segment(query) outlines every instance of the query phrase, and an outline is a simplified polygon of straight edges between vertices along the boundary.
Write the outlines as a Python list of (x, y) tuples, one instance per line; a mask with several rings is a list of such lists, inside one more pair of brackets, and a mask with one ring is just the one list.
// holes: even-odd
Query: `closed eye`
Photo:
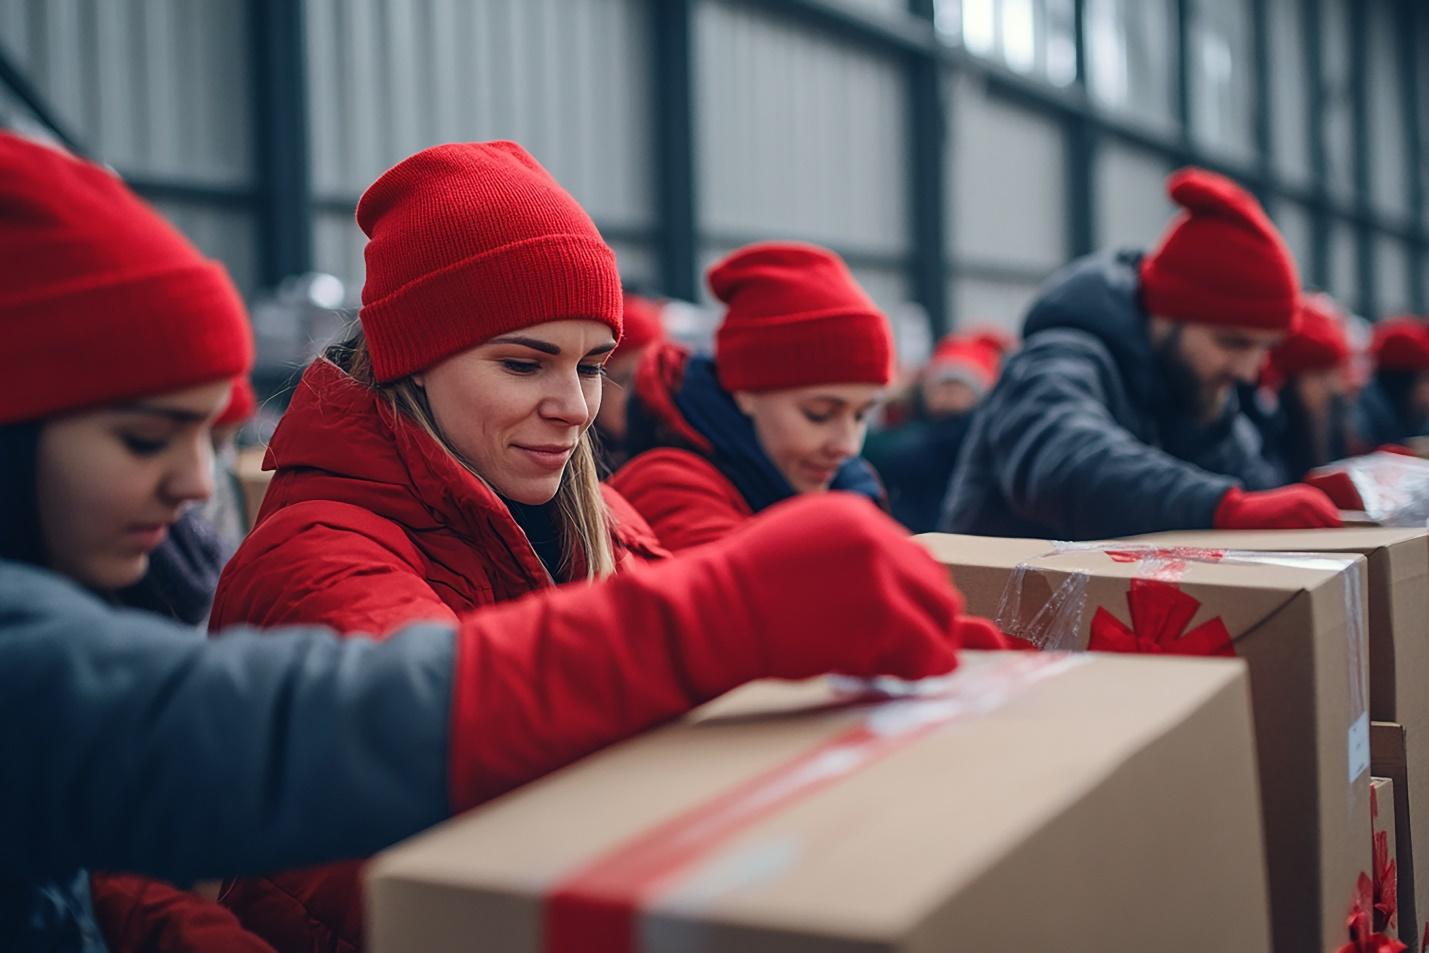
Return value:
[(525, 375), (533, 374), (539, 370), (540, 366), (538, 362), (508, 359), (502, 361), (503, 367), (508, 371), (514, 374)]
[(606, 372), (606, 367), (602, 364), (582, 364), (578, 366), (578, 372), (582, 375), (587, 377), (596, 378), (603, 376)]

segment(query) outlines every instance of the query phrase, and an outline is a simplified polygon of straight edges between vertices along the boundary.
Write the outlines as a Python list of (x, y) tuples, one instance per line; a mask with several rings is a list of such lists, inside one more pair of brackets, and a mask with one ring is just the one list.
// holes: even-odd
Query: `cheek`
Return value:
[(126, 585), (143, 573), (144, 556), (123, 544), (122, 536), (131, 524), (154, 519), (159, 488), (158, 466), (129, 455), (110, 437), (97, 437), (67, 446), (47, 448), (42, 444), (39, 461), (37, 502), (44, 542), (55, 568), (88, 584), (108, 588)]
[(536, 398), (528, 382), (519, 379), (503, 381), (473, 375), (431, 382), (427, 389), (428, 402), (437, 425), (444, 438), (463, 455), (480, 465), (501, 445), (504, 435), (535, 414)]
[(769, 441), (773, 446), (765, 446), (770, 456), (779, 461), (797, 461), (813, 455), (822, 443), (822, 435), (819, 428), (797, 412), (772, 416), (768, 427)]

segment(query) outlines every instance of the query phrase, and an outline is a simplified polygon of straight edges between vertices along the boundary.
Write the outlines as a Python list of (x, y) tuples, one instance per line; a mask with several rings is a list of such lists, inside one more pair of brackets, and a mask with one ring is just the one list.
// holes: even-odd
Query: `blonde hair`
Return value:
[[(568, 578), (579, 564), (588, 582), (614, 574), (616, 561), (610, 523), (610, 514), (601, 491), (592, 427), (581, 434), (554, 499), (562, 552), (559, 574)], [(455, 460), (484, 484), (490, 485), (476, 467), (446, 440), (437, 426), (423, 391), (410, 376), (384, 385), (376, 381), (365, 337), (358, 326), (349, 340), (342, 345), (348, 374), (384, 398), (395, 413), (414, 422)]]

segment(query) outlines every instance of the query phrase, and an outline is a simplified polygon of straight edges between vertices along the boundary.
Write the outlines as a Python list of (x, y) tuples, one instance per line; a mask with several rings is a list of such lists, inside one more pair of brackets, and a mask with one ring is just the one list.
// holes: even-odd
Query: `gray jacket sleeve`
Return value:
[(285, 631), (277, 638), (245, 632), (210, 641), (148, 613), (113, 610), (55, 576), (0, 562), (0, 868), (13, 878), (43, 877), (79, 866), (136, 872), (179, 881), (292, 867), (364, 855), (436, 822), (448, 814), (446, 774), (454, 637), (451, 628), (421, 625), (382, 642), (336, 636), (321, 630)]
[(1045, 348), (1034, 340), (1008, 364), (1002, 380), (979, 413), (987, 417), (988, 443), (1001, 493), (1018, 516), (1051, 529), (1068, 539), (1106, 538), (1176, 529), (1211, 528), (1217, 503), (1237, 481), (1200, 469), (1138, 439), (1111, 413), (1108, 383), (1095, 356), (1060, 347)]

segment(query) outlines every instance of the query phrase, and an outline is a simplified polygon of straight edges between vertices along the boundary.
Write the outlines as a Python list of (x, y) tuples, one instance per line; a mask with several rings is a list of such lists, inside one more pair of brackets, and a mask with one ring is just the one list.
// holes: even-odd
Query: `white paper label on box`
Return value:
[(1370, 722), (1369, 713), (1365, 711), (1351, 726), (1348, 733), (1348, 748), (1349, 782), (1353, 785), (1370, 767)]

